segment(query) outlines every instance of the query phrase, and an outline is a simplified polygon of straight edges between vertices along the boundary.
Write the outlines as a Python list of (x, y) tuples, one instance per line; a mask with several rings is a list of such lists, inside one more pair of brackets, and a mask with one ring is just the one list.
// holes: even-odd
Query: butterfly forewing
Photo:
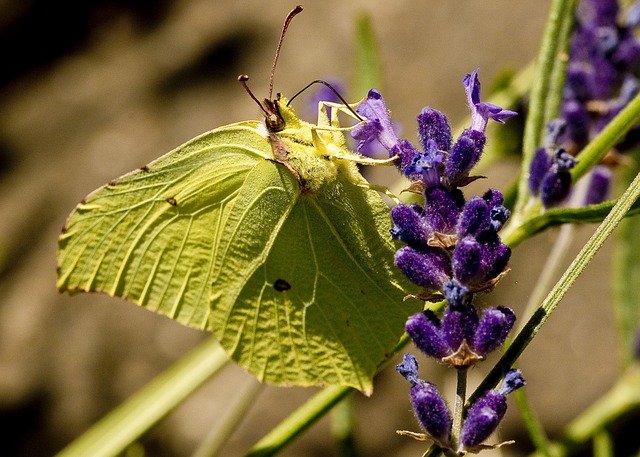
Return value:
[(58, 289), (73, 291), (98, 291), (122, 297), (172, 318), (183, 324), (198, 328), (206, 328), (208, 324), (210, 285), (215, 254), (226, 213), (250, 170), (271, 153), (270, 144), (255, 129), (255, 124), (245, 123), (225, 127), (200, 136), (137, 171), (124, 176), (90, 194), (69, 217), (59, 243)]

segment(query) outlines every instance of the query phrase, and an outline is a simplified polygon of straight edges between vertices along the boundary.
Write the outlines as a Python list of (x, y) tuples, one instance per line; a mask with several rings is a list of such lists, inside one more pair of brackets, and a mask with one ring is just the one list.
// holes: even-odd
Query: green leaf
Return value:
[(372, 22), (371, 17), (367, 12), (361, 12), (356, 21), (356, 34), (355, 63), (354, 68), (356, 68), (354, 86), (354, 93), (364, 97), (371, 88), (376, 88), (383, 91), (382, 82), (382, 71), (378, 47)]
[(120, 455), (129, 446), (163, 418), (224, 366), (228, 360), (224, 352), (213, 338), (209, 338), (167, 370), (155, 378), (87, 431), (57, 454), (58, 457), (106, 457)]
[(268, 132), (263, 123), (251, 121), (223, 127), (194, 139), (152, 163), (101, 188), (87, 197), (69, 217), (59, 245), (59, 290), (98, 291), (125, 298), (189, 326), (213, 331), (229, 355), (261, 380), (277, 384), (314, 385), (333, 384), (351, 386), (370, 393), (376, 368), (399, 339), (407, 316), (414, 310), (403, 303), (406, 283), (393, 264), (394, 247), (387, 232), (391, 225), (388, 208), (375, 190), (370, 189), (352, 162), (361, 159), (346, 149), (342, 133), (324, 125), (322, 130), (299, 120), (283, 99), (277, 104), (286, 126), (281, 132)]

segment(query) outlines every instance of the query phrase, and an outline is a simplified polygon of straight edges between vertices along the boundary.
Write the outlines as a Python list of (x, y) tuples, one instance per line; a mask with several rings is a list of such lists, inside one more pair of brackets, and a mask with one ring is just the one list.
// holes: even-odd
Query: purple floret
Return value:
[(427, 433), (441, 444), (447, 445), (449, 440), (452, 425), (452, 421), (449, 409), (443, 398), (435, 386), (418, 378), (417, 373), (418, 366), (416, 358), (409, 354), (405, 354), (403, 362), (396, 367), (397, 371), (405, 377), (411, 383), (410, 398), (414, 413), (420, 425)]
[(484, 356), (501, 346), (505, 341), (515, 322), (516, 317), (512, 310), (506, 307), (499, 307), (495, 308), (488, 308), (484, 310), (478, 324), (472, 339), (471, 348), (478, 354)]
[(367, 119), (365, 121), (357, 125), (352, 129), (351, 134), (354, 139), (359, 140), (357, 148), (359, 150), (367, 143), (375, 139), (377, 139), (389, 152), (399, 141), (394, 131), (392, 123), (385, 103), (380, 92), (375, 89), (371, 89), (368, 94), (367, 99), (358, 105), (356, 112)]
[(447, 151), (451, 148), (452, 134), (448, 119), (445, 114), (437, 110), (427, 107), (425, 107), (417, 117), (419, 138), (424, 149), (426, 150), (428, 141), (434, 141), (438, 150), (443, 151)]
[(418, 349), (419, 349), (426, 355), (435, 358), (439, 360), (449, 355), (452, 351), (443, 338), (442, 334), (440, 321), (432, 311), (426, 311), (414, 315), (409, 318), (405, 325), (405, 329)]
[(475, 308), (471, 304), (464, 306), (448, 306), (442, 320), (441, 329), (443, 337), (453, 352), (457, 351), (465, 340), (469, 343), (472, 339), (476, 328), (478, 324), (478, 317)]
[(481, 444), (493, 433), (506, 413), (507, 408), (506, 395), (526, 384), (520, 371), (511, 369), (506, 373), (501, 389), (488, 391), (476, 400), (467, 411), (466, 417), (463, 423), (460, 438), (460, 451), (472, 449)]
[(584, 203), (586, 205), (601, 203), (607, 199), (609, 193), (611, 182), (612, 173), (606, 166), (596, 166), (591, 172), (587, 192)]
[(391, 230), (392, 238), (401, 240), (408, 245), (420, 249), (428, 248), (428, 239), (432, 236), (433, 231), (426, 221), (422, 214), (423, 210), (419, 205), (409, 205), (399, 204), (391, 209), (391, 216), (395, 225)]
[(404, 273), (407, 278), (415, 284), (429, 290), (439, 290), (450, 275), (450, 261), (447, 255), (442, 249), (432, 248), (427, 248), (423, 250), (417, 250), (409, 246), (401, 247), (396, 253), (395, 258), (395, 265)]

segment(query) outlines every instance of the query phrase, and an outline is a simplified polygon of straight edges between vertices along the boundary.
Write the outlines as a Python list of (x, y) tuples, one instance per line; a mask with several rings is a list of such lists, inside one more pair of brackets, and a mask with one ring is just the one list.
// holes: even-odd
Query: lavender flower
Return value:
[(375, 89), (371, 89), (368, 94), (367, 98), (356, 109), (357, 113), (366, 118), (365, 121), (355, 126), (351, 132), (352, 137), (359, 141), (357, 148), (359, 150), (367, 143), (376, 138), (387, 150), (393, 149), (397, 145), (399, 141), (393, 129), (388, 110), (380, 92)]
[(529, 186), (530, 190), (533, 195), (539, 195), (543, 204), (547, 207), (555, 206), (561, 203), (566, 198), (570, 191), (572, 179), (569, 170), (574, 167), (577, 162), (571, 155), (561, 148), (556, 149), (553, 158), (549, 157), (545, 149), (541, 148), (536, 153), (531, 163), (529, 179)]
[[(404, 328), (417, 347), (428, 356), (458, 368), (471, 366), (503, 344), (516, 319), (513, 311), (505, 307), (490, 307), (479, 313), (473, 304), (474, 293), (492, 289), (506, 269), (511, 251), (500, 239), (498, 233), (510, 216), (501, 193), (494, 189), (466, 200), (460, 188), (474, 180), (469, 174), (480, 158), (486, 141), (485, 128), (490, 119), (500, 123), (517, 113), (480, 101), (480, 84), (476, 70), (463, 79), (472, 118), (471, 125), (453, 142), (449, 122), (444, 114), (431, 108), (424, 108), (418, 116), (418, 130), (422, 151), (406, 139), (398, 139), (391, 130), (391, 121), (383, 99), (377, 91), (370, 91), (367, 100), (358, 107), (358, 112), (367, 118), (351, 134), (363, 144), (374, 139), (379, 140), (396, 160), (398, 170), (413, 182), (411, 190), (421, 192), (423, 197), (422, 204), (398, 205), (390, 211), (394, 226), (390, 231), (392, 238), (406, 244), (396, 251), (395, 263), (408, 279), (424, 290), (418, 297), (428, 300), (446, 299), (448, 305), (440, 319), (432, 310), (410, 316)], [(433, 385), (417, 378), (417, 360), (406, 354), (403, 363), (396, 368), (411, 384), (410, 398), (415, 413), (421, 425), (440, 446), (449, 449), (467, 449), (466, 443), (450, 443), (451, 419), (443, 399)], [(483, 422), (477, 414), (469, 419), (468, 441), (475, 446), (481, 442), (487, 429), (489, 435), (504, 414), (497, 399), (491, 403), (487, 397), (484, 402), (493, 405), (495, 420)], [(544, 153), (538, 186), (542, 186), (545, 177), (550, 171), (565, 172), (573, 162), (561, 154), (551, 161)], [(505, 390), (491, 394), (504, 401)]]
[(419, 379), (417, 374), (418, 364), (414, 356), (405, 353), (402, 363), (396, 366), (397, 371), (408, 380), (411, 386), (410, 393), (410, 398), (414, 413), (420, 425), (435, 441), (448, 448), (452, 422), (450, 412), (443, 398), (434, 385)]
[(467, 177), (470, 170), (479, 160), (486, 141), (485, 132), (486, 126), (489, 119), (502, 123), (508, 118), (516, 115), (517, 113), (486, 102), (480, 102), (480, 83), (478, 77), (478, 68), (471, 73), (464, 76), (463, 83), (467, 96), (469, 107), (471, 111), (471, 126), (463, 132), (451, 149), (445, 165), (445, 174), (450, 183), (458, 183)]
[(467, 366), (475, 363), (502, 345), (506, 339), (516, 320), (515, 315), (512, 310), (506, 307), (493, 307), (485, 309), (479, 318), (474, 306), (470, 304), (463, 306), (448, 306), (443, 317), (439, 319), (432, 311), (427, 311), (411, 316), (405, 325), (405, 329), (416, 346), (426, 355), (456, 366)]
[(490, 390), (483, 395), (468, 409), (466, 417), (463, 423), (460, 438), (460, 444), (459, 453), (475, 449), (481, 444), (493, 433), (504, 416), (507, 408), (506, 395), (519, 388), (525, 385), (525, 381), (521, 374), (520, 370), (509, 370), (505, 376), (501, 388), (497, 390)]

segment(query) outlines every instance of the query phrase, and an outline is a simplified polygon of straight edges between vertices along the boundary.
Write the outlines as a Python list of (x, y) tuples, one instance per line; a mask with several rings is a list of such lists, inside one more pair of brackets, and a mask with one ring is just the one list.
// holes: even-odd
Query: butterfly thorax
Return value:
[(354, 163), (344, 158), (355, 154), (346, 147), (346, 141), (342, 132), (337, 130), (328, 130), (329, 125), (316, 125), (305, 122), (300, 119), (291, 107), (287, 106), (287, 99), (281, 98), (277, 101), (278, 110), (284, 121), (284, 128), (277, 132), (268, 132), (276, 161), (285, 165), (296, 178), (303, 194), (311, 194), (319, 192), (325, 185), (334, 181), (341, 175), (348, 177), (353, 183), (362, 179)]

